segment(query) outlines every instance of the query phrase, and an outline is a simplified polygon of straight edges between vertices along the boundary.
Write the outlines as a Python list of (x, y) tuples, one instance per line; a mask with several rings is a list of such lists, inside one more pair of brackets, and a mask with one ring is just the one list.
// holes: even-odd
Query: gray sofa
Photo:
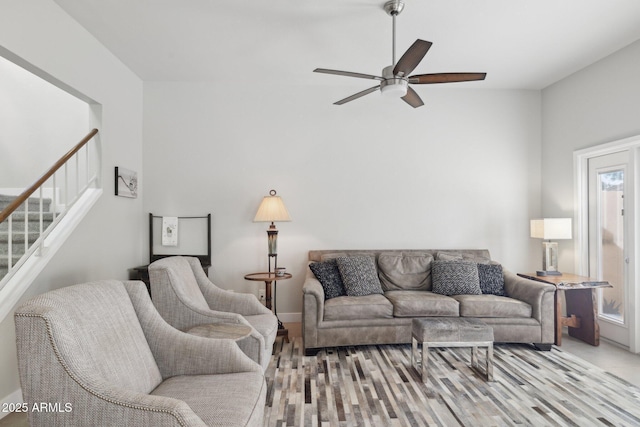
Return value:
[(363, 296), (340, 296), (325, 300), (325, 289), (309, 268), (303, 287), (303, 310), (302, 329), (305, 354), (310, 355), (325, 347), (334, 346), (410, 343), (412, 319), (416, 317), (451, 317), (460, 316), (478, 319), (493, 327), (495, 342), (516, 343), (533, 343), (538, 349), (549, 350), (554, 339), (554, 286), (522, 278), (506, 270), (502, 269), (505, 297), (489, 294), (444, 295), (432, 292), (431, 270), (436, 261), (457, 260), (496, 266), (487, 249), (473, 250), (313, 250), (309, 252), (309, 264), (342, 257), (367, 256), (374, 258), (383, 293)]

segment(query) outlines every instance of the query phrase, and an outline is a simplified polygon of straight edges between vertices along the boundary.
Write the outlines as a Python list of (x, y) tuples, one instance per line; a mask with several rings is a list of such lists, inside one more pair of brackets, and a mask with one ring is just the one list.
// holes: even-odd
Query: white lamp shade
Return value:
[(291, 221), (290, 216), (280, 196), (273, 196), (265, 196), (259, 207), (254, 219), (254, 222), (266, 222), (287, 221)]
[(531, 220), (530, 226), (531, 236), (533, 238), (538, 238), (547, 240), (570, 239), (572, 238), (572, 225), (571, 218), (547, 218), (543, 219), (537, 219)]

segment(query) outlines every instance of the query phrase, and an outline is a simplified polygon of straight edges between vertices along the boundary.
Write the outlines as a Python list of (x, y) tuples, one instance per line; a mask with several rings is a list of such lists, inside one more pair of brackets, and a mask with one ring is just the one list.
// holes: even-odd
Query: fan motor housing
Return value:
[(381, 93), (386, 96), (393, 97), (402, 97), (406, 95), (408, 88), (408, 80), (405, 78), (393, 75), (393, 71), (394, 65), (383, 68), (382, 76), (385, 79), (381, 81), (380, 86)]

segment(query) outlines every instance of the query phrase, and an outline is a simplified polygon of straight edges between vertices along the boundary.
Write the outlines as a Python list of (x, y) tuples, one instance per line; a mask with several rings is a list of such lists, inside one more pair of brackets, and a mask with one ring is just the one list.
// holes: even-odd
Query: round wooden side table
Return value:
[(188, 334), (207, 338), (230, 339), (237, 341), (247, 337), (251, 334), (252, 329), (250, 326), (242, 324), (224, 323), (214, 323), (210, 324), (205, 324), (196, 326), (187, 331)]
[[(261, 281), (265, 282), (265, 303), (267, 308), (272, 309), (272, 283), (274, 288), (273, 311), (277, 319), (277, 314), (275, 294), (275, 286), (277, 285), (277, 281), (290, 279), (293, 276), (289, 273), (285, 273), (282, 275), (278, 275), (274, 272), (260, 272), (256, 273), (251, 273), (244, 276), (245, 280), (256, 281)], [(278, 331), (277, 336), (284, 336), (285, 342), (289, 342), (288, 331), (283, 325), (278, 317)]]

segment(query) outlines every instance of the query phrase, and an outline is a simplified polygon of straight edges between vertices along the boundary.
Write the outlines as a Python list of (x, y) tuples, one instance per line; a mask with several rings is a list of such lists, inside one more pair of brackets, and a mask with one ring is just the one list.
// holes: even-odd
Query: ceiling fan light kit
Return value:
[(364, 90), (334, 103), (338, 106), (379, 90), (386, 97), (399, 97), (416, 109), (424, 104), (420, 97), (409, 85), (414, 84), (432, 84), (484, 80), (487, 73), (438, 73), (408, 76), (425, 56), (433, 43), (418, 39), (412, 45), (402, 56), (397, 63), (395, 59), (396, 31), (395, 18), (404, 10), (404, 2), (397, 0), (392, 0), (385, 3), (383, 7), (386, 13), (392, 17), (393, 25), (392, 56), (392, 65), (384, 68), (381, 76), (320, 68), (315, 69), (314, 72), (360, 78), (379, 80), (379, 84), (371, 88)]
[(388, 66), (383, 69), (383, 73), (384, 80), (381, 81), (380, 86), (380, 90), (382, 94), (388, 97), (402, 97), (407, 94), (408, 86), (408, 81), (406, 78), (396, 77), (393, 74), (393, 66)]

